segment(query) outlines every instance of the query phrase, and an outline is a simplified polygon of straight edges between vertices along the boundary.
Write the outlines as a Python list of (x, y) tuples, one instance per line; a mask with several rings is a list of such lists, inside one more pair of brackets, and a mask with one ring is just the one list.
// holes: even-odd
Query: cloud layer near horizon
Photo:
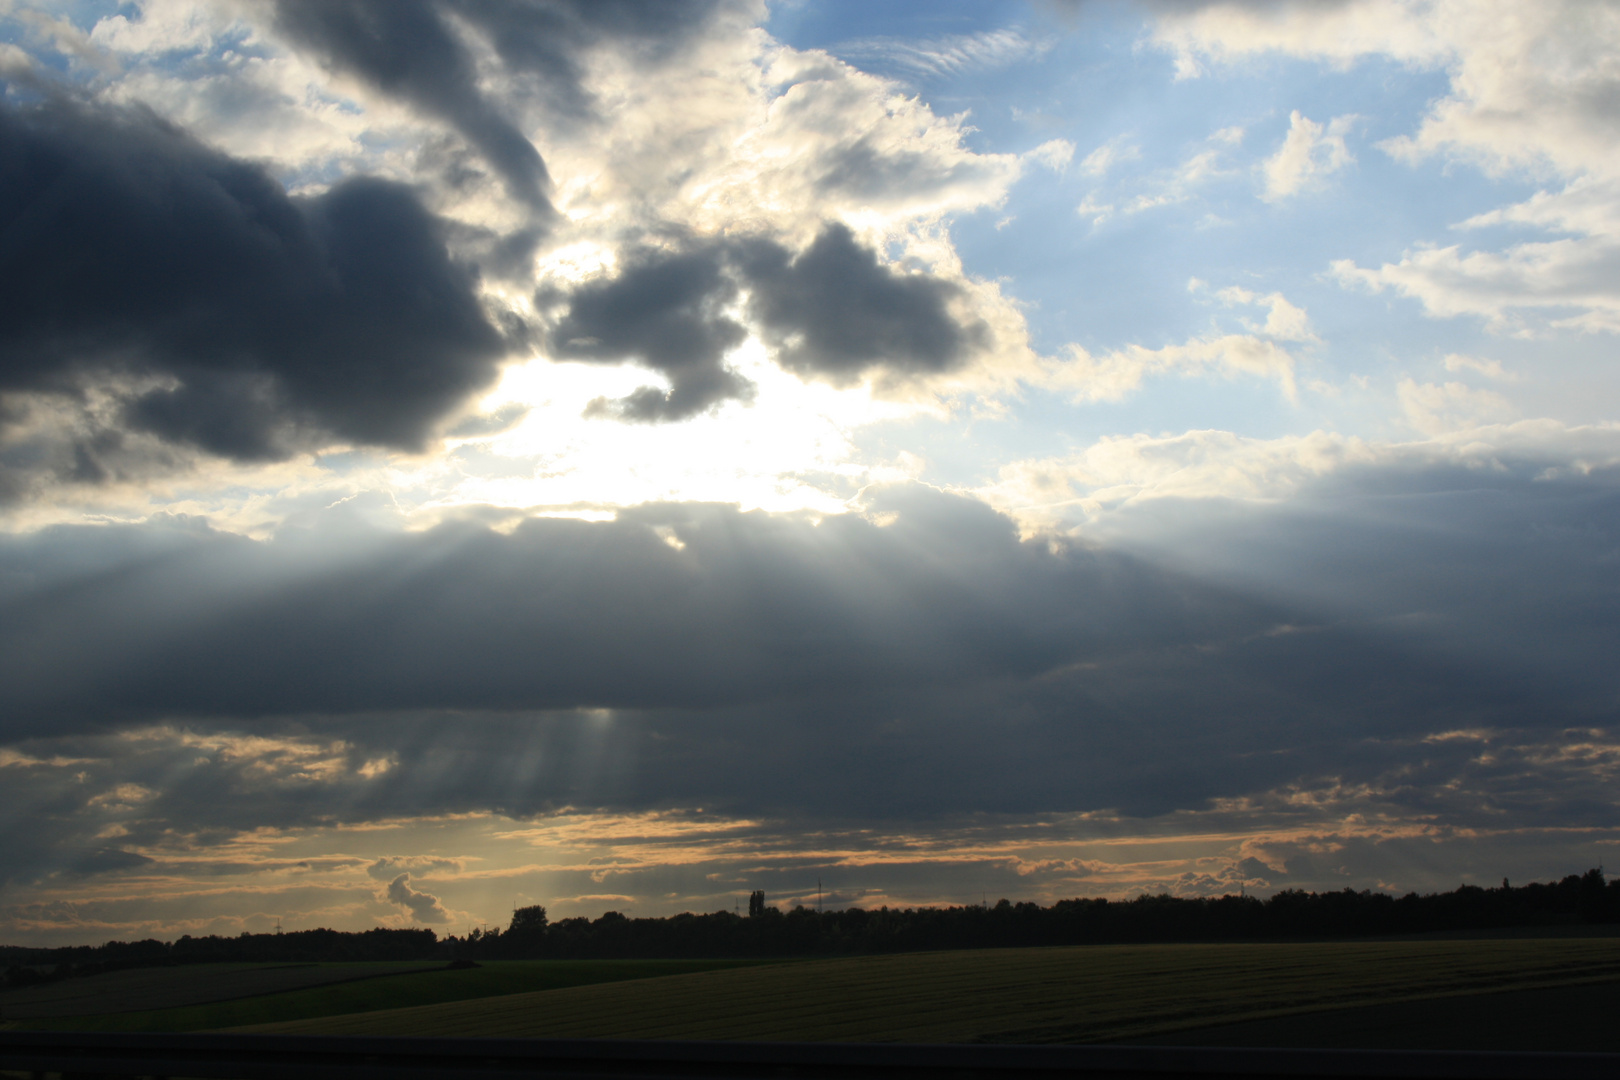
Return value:
[[(1617, 685), (1605, 660), (1617, 631), (1609, 566), (1620, 530), (1620, 496), (1610, 472), (1554, 482), (1440, 466), (1361, 471), (1260, 516), (1229, 503), (1152, 506), (1133, 527), (1152, 536), (1166, 515), (1200, 520), (1201, 544), (1152, 558), (1017, 537), (1013, 523), (973, 501), (912, 487), (875, 495), (870, 510), (893, 520), (781, 518), (716, 506), (648, 505), (608, 523), (533, 521), (506, 535), (463, 524), (405, 537), (338, 522), (255, 543), (175, 522), (121, 530), (61, 528), (4, 546), (6, 738), (29, 754), (42, 787), (13, 804), (37, 825), (8, 831), (10, 873), (24, 882), (52, 867), (154, 870), (133, 854), (206, 817), (200, 848), (224, 834), (492, 811), (516, 819), (584, 806), (634, 814), (693, 805), (733, 818), (921, 823), (978, 814), (1208, 815), (1237, 795), (1297, 790), (1343, 811), (1414, 814), (1434, 827), (1480, 829), (1510, 813), (1517, 828), (1606, 827), (1613, 751), (1567, 755), (1609, 722)], [(62, 778), (155, 738), (175, 748), (88, 786), (45, 782), (51, 746)], [(133, 792), (116, 845), (94, 841), (120, 791)], [(1495, 738), (1527, 748), (1480, 760), (1477, 745)], [(1529, 762), (1565, 756), (1558, 783)]]

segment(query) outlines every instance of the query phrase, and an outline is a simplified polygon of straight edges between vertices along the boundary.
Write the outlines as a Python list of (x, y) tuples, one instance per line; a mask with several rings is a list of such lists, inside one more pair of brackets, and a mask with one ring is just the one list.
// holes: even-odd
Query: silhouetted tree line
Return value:
[(1286, 889), (1265, 900), (1251, 897), (1179, 898), (1165, 894), (1141, 896), (1130, 900), (1071, 899), (1045, 907), (1029, 902), (937, 908), (816, 911), (801, 906), (787, 912), (766, 906), (760, 893), (751, 898), (749, 918), (727, 912), (633, 919), (612, 911), (597, 919), (571, 918), (548, 923), (543, 907), (519, 909), (510, 929), (447, 939), (445, 944), (459, 956), (476, 959), (529, 958), (677, 958), (879, 953), (947, 949), (1112, 943), (1311, 939), (1595, 923), (1620, 923), (1620, 880), (1609, 884), (1597, 869), (1553, 883), (1489, 888), (1467, 885), (1445, 894), (1396, 896), (1370, 891), (1310, 892)]
[(1609, 884), (1597, 869), (1552, 883), (1484, 888), (1467, 884), (1447, 893), (1400, 896), (1370, 891), (1308, 892), (1287, 889), (1263, 900), (1253, 897), (1185, 898), (1149, 894), (1126, 901), (1071, 899), (1045, 907), (1029, 902), (937, 908), (816, 911), (800, 906), (786, 913), (766, 905), (762, 893), (752, 896), (748, 918), (728, 912), (633, 919), (611, 910), (595, 920), (579, 917), (551, 922), (541, 905), (517, 909), (509, 928), (440, 939), (429, 929), (375, 929), (357, 933), (322, 930), (125, 943), (55, 949), (0, 948), (0, 960), (14, 985), (65, 974), (162, 964), (233, 961), (428, 960), (755, 957), (1106, 943), (1312, 939), (1620, 922), (1620, 879)]
[(6, 965), (6, 982), (14, 987), (129, 968), (217, 962), (284, 962), (376, 961), (432, 959), (444, 953), (444, 946), (431, 929), (397, 929), (376, 928), (359, 933), (320, 929), (272, 934), (243, 934), (237, 937), (183, 937), (171, 943), (151, 939), (134, 942), (111, 941), (99, 946), (75, 946), (47, 949), (0, 947), (0, 964)]

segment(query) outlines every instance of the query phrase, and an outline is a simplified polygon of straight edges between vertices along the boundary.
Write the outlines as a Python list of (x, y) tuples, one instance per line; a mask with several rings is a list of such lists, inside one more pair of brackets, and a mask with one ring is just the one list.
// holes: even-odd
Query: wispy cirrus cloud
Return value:
[(1004, 67), (1048, 52), (1053, 45), (1048, 39), (1028, 36), (1022, 29), (1012, 27), (961, 35), (950, 35), (920, 40), (891, 37), (875, 37), (846, 41), (831, 47), (834, 53), (860, 65), (912, 78), (939, 78)]

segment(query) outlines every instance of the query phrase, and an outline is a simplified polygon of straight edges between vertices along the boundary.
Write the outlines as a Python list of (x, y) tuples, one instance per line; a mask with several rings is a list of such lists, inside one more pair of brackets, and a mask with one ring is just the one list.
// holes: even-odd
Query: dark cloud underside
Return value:
[(745, 340), (746, 330), (722, 311), (736, 297), (737, 287), (724, 273), (720, 251), (712, 249), (682, 254), (634, 256), (615, 278), (585, 285), (572, 294), (567, 314), (553, 329), (551, 352), (558, 358), (612, 362), (633, 360), (666, 374), (672, 383), (668, 394), (650, 386), (615, 404), (602, 403), (597, 407), (632, 421), (680, 420), (704, 411), (723, 400), (747, 396), (751, 384), (723, 364), (724, 354)]
[(440, 6), (425, 0), (281, 0), (276, 6), (276, 27), (295, 42), (313, 50), (335, 68), (353, 73), (385, 92), (401, 98), (425, 114), (449, 123), (502, 175), (511, 194), (548, 215), (552, 211), (545, 194), (550, 182), (541, 156), (528, 139), (479, 91), (474, 61), (440, 13)]
[(818, 376), (843, 384), (875, 369), (902, 376), (935, 374), (957, 368), (976, 350), (988, 345), (989, 330), (982, 322), (960, 322), (950, 313), (949, 303), (961, 293), (958, 286), (927, 274), (906, 274), (880, 264), (875, 252), (858, 244), (848, 227), (833, 223), (824, 229), (811, 246), (790, 261), (781, 249), (755, 248), (747, 262), (747, 274), (752, 290), (751, 308), (777, 344), (780, 363), (801, 375)]
[[(1263, 585), (1219, 587), (1109, 551), (1019, 541), (1011, 521), (972, 501), (909, 488), (883, 494), (879, 507), (899, 515), (887, 528), (854, 517), (812, 522), (705, 506), (656, 506), (624, 512), (616, 523), (530, 520), (509, 536), (462, 524), (406, 536), (296, 532), (262, 544), (195, 531), (59, 529), (5, 542), (0, 559), (0, 711), (9, 738), (183, 716), (251, 716), (423, 709), (734, 709), (775, 703), (892, 702), (895, 722), (930, 724), (935, 694), (980, 701), (989, 718), (996, 695), (1036, 703), (1047, 720), (1118, 715), (1108, 738), (1129, 741), (1155, 725), (1177, 740), (1203, 730), (1225, 738), (1266, 726), (1278, 746), (1294, 741), (1285, 732), (1397, 732), (1443, 726), (1603, 723), (1612, 711), (1613, 675), (1600, 660), (1617, 638), (1611, 605), (1579, 603), (1574, 624), (1560, 618), (1574, 596), (1612, 597), (1605, 570), (1615, 499), (1603, 484), (1554, 492), (1526, 481), (1491, 491), (1376, 500), (1382, 523), (1252, 514), (1238, 530), (1205, 511), (1196, 518), (1207, 545), (1265, 572)], [(1364, 554), (1394, 546), (1407, 556), (1398, 576)], [(1604, 531), (1573, 534), (1558, 521), (1596, 522), (1593, 505), (1607, 507)], [(1461, 533), (1435, 533), (1429, 512), (1471, 525)], [(1479, 580), (1514, 580), (1521, 588), (1481, 591)], [(1308, 547), (1314, 558), (1303, 565), (1280, 552)], [(1183, 755), (1166, 743), (1166, 769)]]
[[(1545, 827), (1605, 824), (1614, 809), (1595, 739), (1617, 726), (1612, 556), (1620, 530), (1620, 487), (1609, 473), (1547, 482), (1528, 464), (1499, 474), (1426, 466), (1339, 477), (1283, 507), (1163, 500), (1139, 523), (1146, 535), (1165, 517), (1199, 540), (1191, 555), (1146, 562), (1114, 550), (1019, 540), (1012, 522), (977, 503), (915, 486), (871, 493), (886, 526), (851, 517), (811, 520), (697, 505), (643, 506), (605, 524), (536, 519), (505, 535), (458, 523), (415, 535), (370, 533), (332, 520), (256, 543), (175, 520), (121, 528), (64, 527), (0, 541), (0, 740), (40, 757), (84, 758), (102, 793), (133, 784), (140, 807), (122, 844), (158, 843), (166, 828), (233, 830), (480, 811), (525, 815), (565, 806), (643, 810), (679, 806), (798, 819), (918, 820), (958, 814), (1117, 810), (1141, 817), (1208, 808), (1209, 800), (1253, 795), (1277, 801), (1277, 821), (1321, 807), (1286, 802), (1292, 784), (1425, 820)], [(14, 806), (45, 825), (6, 829), (13, 868), (121, 865), (80, 826), (86, 790), (46, 768), (13, 768)], [(253, 754), (199, 749), (208, 730), (271, 738)], [(298, 780), (306, 760), (274, 739), (294, 740), (337, 763), (329, 781)], [(390, 882), (415, 866), (391, 864), (373, 876)]]
[[(1152, 627), (1176, 637), (1199, 634), (1203, 618), (1228, 618), (1205, 598), (1163, 591), (1130, 565), (1079, 551), (1059, 557), (1017, 539), (1011, 522), (975, 502), (917, 492), (895, 496), (906, 517), (885, 530), (851, 517), (821, 524), (709, 506), (669, 506), (625, 513), (617, 524), (535, 520), (507, 535), (455, 524), (416, 536), (376, 537), (356, 549), (351, 541), (253, 543), (180, 531), (172, 554), (155, 556), (134, 567), (19, 596), (5, 606), (0, 678), (0, 712), (35, 732), (68, 722), (159, 717), (459, 706), (498, 708), (697, 707), (921, 681), (946, 682), (998, 673), (1031, 674), (1090, 649), (1120, 649)], [(68, 530), (43, 541), (65, 550), (94, 537)], [(1116, 604), (1134, 609), (1122, 625), (1100, 629)], [(687, 547), (677, 553), (653, 528), (672, 528)], [(933, 550), (933, 561), (918, 562), (916, 550)]]
[(492, 383), (504, 344), (479, 307), (471, 274), (450, 260), (435, 220), (404, 186), (372, 179), (353, 179), (314, 199), (292, 199), (261, 168), (215, 153), (149, 113), (55, 103), (0, 112), (0, 390), (67, 391), (107, 371), (169, 380), (132, 404), (132, 425), (238, 459), (284, 456), (300, 430), (363, 443), (415, 449), (469, 394)]
[[(799, 255), (771, 240), (716, 241), (673, 251), (632, 251), (616, 276), (582, 285), (567, 297), (567, 309), (550, 333), (550, 354), (561, 359), (607, 362), (636, 361), (669, 377), (670, 391), (647, 387), (618, 402), (593, 402), (592, 413), (636, 421), (681, 420), (728, 400), (748, 398), (753, 386), (725, 365), (724, 355), (744, 340), (748, 331), (728, 310), (746, 289), (748, 313), (772, 345), (779, 363), (800, 376), (847, 384), (871, 373), (900, 378), (938, 374), (958, 368), (990, 343), (988, 327), (976, 320), (962, 321), (950, 309), (961, 287), (930, 274), (902, 272), (882, 264), (875, 251), (859, 244), (847, 227), (833, 222)], [(552, 298), (543, 291), (536, 301), (544, 307)]]

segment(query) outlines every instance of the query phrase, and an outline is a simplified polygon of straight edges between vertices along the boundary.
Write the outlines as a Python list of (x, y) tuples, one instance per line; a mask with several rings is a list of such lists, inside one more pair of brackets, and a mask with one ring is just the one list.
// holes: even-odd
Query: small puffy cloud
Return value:
[(1306, 311), (1292, 304), (1278, 292), (1261, 299), (1269, 308), (1262, 332), (1267, 336), (1277, 340), (1308, 342), (1318, 340), (1312, 328)]
[[(1076, 345), (1069, 345), (1067, 358), (1044, 363), (1040, 377), (1030, 380), (1069, 392), (1077, 402), (1118, 401), (1138, 389), (1146, 378), (1158, 375), (1196, 376), (1217, 373), (1229, 378), (1244, 375), (1275, 379), (1290, 402), (1297, 397), (1295, 358), (1282, 343), (1313, 343), (1318, 341), (1305, 310), (1292, 304), (1279, 291), (1264, 295), (1236, 286), (1218, 290), (1214, 297), (1227, 306), (1264, 306), (1269, 311), (1263, 324), (1247, 318), (1240, 320), (1249, 333), (1207, 335), (1155, 349), (1133, 344), (1098, 355)], [(1208, 284), (1194, 277), (1187, 287), (1194, 294), (1203, 292)]]
[(441, 904), (438, 897), (432, 894), (413, 890), (410, 886), (410, 873), (401, 873), (390, 881), (386, 891), (386, 897), (389, 902), (406, 910), (414, 922), (431, 925), (444, 924), (450, 922), (450, 915)]
[(1501, 381), (1518, 381), (1518, 376), (1504, 369), (1499, 361), (1453, 353), (1445, 356), (1442, 362), (1445, 369), (1450, 372), (1471, 371), (1490, 379)]
[[(1244, 320), (1245, 327), (1273, 340), (1299, 342), (1314, 342), (1318, 339), (1311, 325), (1307, 312), (1291, 303), (1278, 291), (1263, 296), (1236, 286), (1219, 289), (1215, 295), (1226, 306), (1263, 304), (1269, 311), (1263, 324), (1256, 324), (1249, 320)], [(1196, 278), (1189, 282), (1189, 291), (1197, 293), (1205, 286)]]
[(1354, 161), (1344, 142), (1345, 134), (1358, 118), (1352, 115), (1334, 118), (1326, 125), (1313, 121), (1295, 110), (1290, 114), (1290, 130), (1278, 151), (1260, 166), (1266, 185), (1262, 197), (1268, 201), (1277, 201), (1316, 186), (1320, 180)]
[(1456, 381), (1442, 383), (1419, 383), (1409, 377), (1397, 384), (1397, 396), (1406, 420), (1413, 428), (1427, 435), (1436, 435), (1514, 418), (1516, 410), (1504, 396), (1494, 391), (1473, 388)]
[(1089, 217), (1094, 226), (1099, 225), (1115, 214), (1116, 207), (1113, 203), (1100, 200), (1096, 195), (1092, 194), (1086, 196), (1076, 208), (1076, 213), (1082, 217)]
[(1446, 37), (1445, 16), (1464, 4), (1418, 4), (1403, 0), (1358, 0), (1327, 6), (1297, 0), (1262, 4), (1233, 0), (1191, 5), (1160, 1), (1153, 4), (1155, 14), (1152, 41), (1175, 54), (1178, 79), (1202, 76), (1207, 64), (1233, 64), (1258, 54), (1272, 52), (1320, 58), (1342, 67), (1370, 53), (1386, 53), (1413, 65), (1441, 65), (1452, 53)]
[[(1259, 5), (1233, 1), (1201, 5), (1162, 5), (1157, 12), (1153, 39), (1176, 54), (1180, 74), (1195, 77), (1209, 63), (1232, 64), (1260, 54), (1279, 53), (1347, 65), (1367, 56), (1385, 56), (1417, 68), (1447, 70), (1450, 91), (1434, 102), (1416, 131), (1379, 144), (1390, 155), (1412, 162), (1439, 156), (1500, 174), (1512, 171), (1565, 179), (1564, 191), (1539, 194), (1524, 203), (1469, 220), (1473, 226), (1515, 222), (1575, 234), (1496, 250), (1465, 251), (1460, 245), (1423, 247), (1374, 270), (1336, 263), (1338, 277), (1376, 289), (1389, 288), (1418, 299), (1433, 316), (1480, 315), (1495, 332), (1537, 333), (1536, 319), (1553, 328), (1620, 333), (1620, 297), (1613, 268), (1620, 257), (1620, 161), (1613, 152), (1620, 78), (1611, 59), (1620, 48), (1620, 11), (1611, 5), (1558, 0), (1528, 5), (1513, 2), (1358, 0), (1328, 6), (1293, 2)], [(1267, 199), (1283, 198), (1349, 155), (1331, 142), (1332, 124), (1318, 134), (1305, 129), (1303, 117), (1280, 152), (1266, 164)]]
[(126, 810), (151, 799), (156, 792), (139, 784), (131, 783), (123, 783), (90, 799), (88, 806), (114, 810)]
[(1090, 152), (1082, 161), (1080, 167), (1081, 172), (1087, 175), (1101, 177), (1106, 175), (1115, 165), (1141, 159), (1140, 147), (1125, 141), (1124, 136), (1118, 136)]
[[(1174, 168), (1159, 170), (1145, 177), (1132, 179), (1128, 190), (1120, 190), (1114, 197), (1121, 213), (1132, 214), (1189, 201), (1207, 184), (1237, 174), (1229, 162), (1229, 153), (1241, 138), (1242, 128), (1223, 128), (1212, 133)], [(1135, 157), (1134, 147), (1121, 147), (1118, 154), (1097, 155), (1113, 145), (1106, 144), (1086, 159), (1089, 163), (1094, 156), (1098, 176), (1115, 165)], [(1100, 222), (1115, 210), (1114, 204), (1104, 204), (1095, 193), (1087, 196), (1079, 212)]]
[(1146, 377), (1164, 374), (1191, 375), (1215, 372), (1230, 378), (1243, 374), (1275, 379), (1290, 401), (1296, 396), (1294, 357), (1274, 341), (1251, 335), (1230, 334), (1213, 337), (1194, 338), (1184, 343), (1152, 349), (1134, 343), (1098, 356), (1078, 345), (1068, 345), (1069, 357), (1048, 367), (1050, 385), (1070, 391), (1076, 401), (1118, 401), (1139, 388)]
[(1076, 148), (1072, 142), (1064, 139), (1054, 139), (1041, 144), (1024, 155), (1025, 159), (1039, 164), (1055, 172), (1062, 172), (1072, 159)]
[(1465, 251), (1460, 244), (1407, 251), (1398, 262), (1363, 269), (1350, 260), (1334, 260), (1330, 273), (1343, 284), (1376, 292), (1391, 290), (1419, 301), (1430, 315), (1443, 318), (1470, 315), (1481, 317), (1492, 332), (1529, 336), (1567, 328), (1593, 332), (1620, 333), (1620, 286), (1613, 270), (1620, 261), (1620, 233), (1595, 237), (1522, 243), (1501, 251)]
[(1372, 269), (1357, 267), (1350, 259), (1333, 262), (1332, 271), (1343, 283), (1375, 290), (1391, 289), (1420, 301), (1432, 316), (1474, 315), (1484, 317), (1490, 330), (1525, 336), (1565, 328), (1591, 332), (1620, 332), (1620, 281), (1614, 270), (1620, 263), (1620, 181), (1580, 178), (1557, 192), (1540, 192), (1527, 201), (1471, 218), (1460, 226), (1473, 231), (1504, 224), (1526, 225), (1564, 235), (1556, 239), (1522, 242), (1498, 251), (1466, 249), (1460, 244), (1407, 251), (1399, 261)]

